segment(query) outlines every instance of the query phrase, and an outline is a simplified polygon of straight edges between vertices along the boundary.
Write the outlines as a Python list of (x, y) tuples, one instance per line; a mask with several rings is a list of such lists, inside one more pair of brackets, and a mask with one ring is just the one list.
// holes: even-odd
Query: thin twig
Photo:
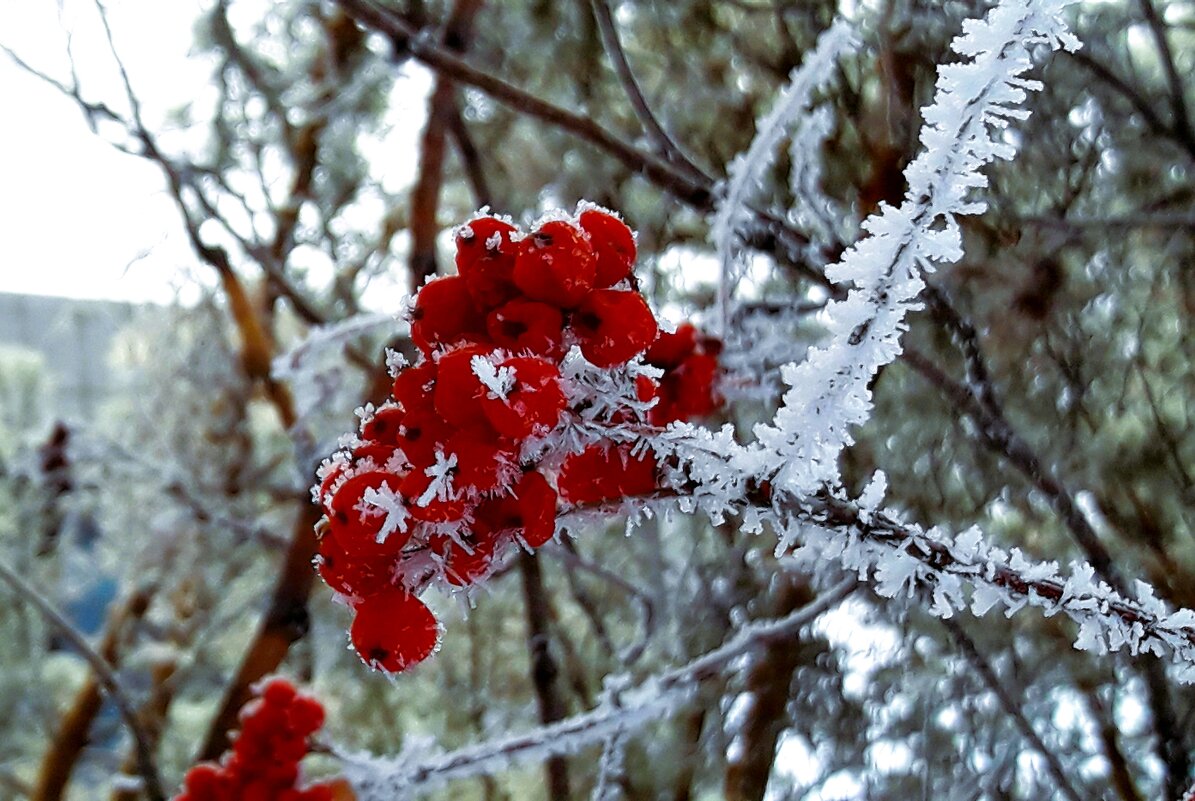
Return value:
[(88, 642), (85, 636), (74, 626), (39, 592), (4, 562), (0, 562), (0, 577), (16, 592), (17, 596), (32, 605), (46, 621), (56, 628), (89, 664), (106, 693), (116, 706), (134, 741), (135, 746), (138, 772), (142, 778), (146, 794), (151, 801), (165, 801), (166, 797), (156, 765), (152, 744), (153, 740), (141, 725), (136, 708), (108, 663)]
[(652, 110), (634, 74), (620, 41), (615, 23), (607, 0), (591, 0), (591, 5), (604, 49), (635, 114), (647, 135), (654, 142), (657, 153), (709, 184), (713, 179), (692, 160), (685, 151), (666, 130)]
[(1060, 791), (1071, 801), (1083, 801), (1084, 797), (1080, 794), (1064, 771), (1058, 757), (1047, 747), (1024, 714), (1022, 706), (1000, 679), (991, 665), (959, 623), (951, 618), (945, 618), (940, 621), (950, 633), (959, 649), (989, 689), (996, 697), (1006, 715), (1010, 717), (1022, 735), (1043, 758)]
[(1181, 139), (1188, 150), (1195, 151), (1195, 135), (1186, 104), (1185, 87), (1179, 74), (1175, 58), (1169, 43), (1165, 25), (1152, 0), (1137, 0), (1154, 37), (1168, 85), (1172, 111), (1172, 126), (1176, 136)]

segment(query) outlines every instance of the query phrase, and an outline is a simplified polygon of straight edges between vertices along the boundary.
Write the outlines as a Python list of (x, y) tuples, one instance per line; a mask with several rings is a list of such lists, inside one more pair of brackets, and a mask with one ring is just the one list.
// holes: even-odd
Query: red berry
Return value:
[(562, 467), (557, 482), (561, 498), (572, 504), (594, 503), (652, 493), (657, 487), (655, 454), (650, 451), (638, 456), (631, 456), (629, 446), (606, 447), (602, 445), (592, 445), (581, 453), (568, 455)]
[(356, 614), (350, 630), (352, 644), (363, 661), (372, 667), (390, 673), (400, 672), (426, 659), (435, 648), (439, 635), (439, 629), (435, 618), (429, 609), (417, 598), (402, 589), (394, 589), (365, 598), (355, 607)]
[(321, 577), (330, 588), (343, 595), (351, 597), (360, 597), (377, 592), (391, 583), (392, 558), (377, 558), (351, 554), (341, 545), (335, 535), (328, 533), (320, 539), (318, 555), (315, 560), (316, 567)]
[(329, 512), (333, 488), (349, 467), (349, 457), (341, 451), (323, 462), (316, 474), (320, 479), (320, 484), (316, 494), (316, 499), (320, 504), (325, 512)]
[(398, 444), (399, 432), (405, 413), (401, 407), (389, 403), (379, 408), (369, 417), (363, 421), (360, 432), (362, 439), (384, 445), (394, 446)]
[(332, 785), (320, 783), (312, 785), (300, 791), (294, 799), (279, 799), (279, 801), (335, 801), (335, 792)]
[(590, 293), (573, 315), (572, 322), (582, 354), (596, 367), (607, 368), (625, 363), (647, 349), (656, 339), (658, 329), (654, 316), (644, 300), (637, 292), (607, 289), (598, 289)]
[(596, 270), (595, 287), (607, 288), (628, 277), (632, 271), (636, 256), (636, 245), (634, 235), (630, 228), (613, 214), (589, 208), (581, 214), (578, 221), (579, 225), (589, 236), (596, 255)]
[(446, 580), (455, 586), (467, 586), (487, 576), (491, 571), (499, 546), (508, 541), (505, 537), (500, 536), (500, 530), (484, 525), (474, 526), (464, 544), (445, 537), (433, 546), (434, 551), (442, 554), (444, 558), (444, 575)]
[(408, 413), (428, 408), (432, 405), (432, 400), (436, 376), (436, 366), (434, 362), (426, 361), (419, 364), (403, 368), (394, 379), (393, 396)]
[(467, 346), (452, 351), (441, 357), (438, 366), (438, 376), (434, 397), (435, 409), (443, 419), (454, 426), (464, 427), (483, 418), (480, 401), (486, 390), (472, 367), (472, 357), (479, 355), (488, 356), (493, 350), (479, 346)]
[(555, 533), (556, 509), (557, 494), (543, 475), (535, 471), (524, 474), (515, 491), (523, 524), (522, 535), (525, 542), (532, 548), (538, 548), (551, 539)]
[(411, 317), (411, 338), (420, 349), (428, 355), (436, 346), (447, 346), (463, 340), (467, 340), (482, 332), (483, 319), (475, 307), (466, 285), (465, 279), (459, 276), (447, 276), (430, 281), (419, 290)]
[(297, 732), (304, 736), (312, 734), (319, 730), (323, 725), (325, 718), (325, 714), (322, 704), (313, 697), (300, 695), (292, 703), (289, 710), (290, 720)]
[(567, 401), (560, 385), (558, 368), (552, 363), (537, 357), (514, 357), (497, 364), (497, 371), (512, 371), (513, 379), (504, 397), (498, 397), (489, 391), (480, 399), (481, 410), (497, 432), (520, 441), (534, 433), (541, 433), (555, 427)]
[[(371, 471), (379, 471), (386, 472), (386, 467), (394, 456), (397, 449), (394, 444), (384, 444), (372, 441), (366, 441), (351, 451), (351, 457), (352, 473), (357, 473)], [(397, 441), (397, 431), (395, 437)]]
[(509, 481), (517, 472), (518, 445), (496, 436), (489, 426), (474, 426), (457, 431), (446, 443), (446, 450), (457, 457), (457, 471), (455, 479), (461, 489), (481, 493), (488, 492)]
[(421, 471), (435, 462), (436, 449), (443, 446), (455, 429), (446, 422), (433, 410), (429, 408), (411, 412), (405, 416), (399, 437), (399, 445), (414, 471)]
[(518, 230), (512, 225), (492, 217), (481, 217), (461, 226), (456, 233), (456, 263), (457, 269), (476, 305), (484, 310), (498, 306), (516, 295), (518, 291), (511, 280), (518, 246), (510, 237)]
[(487, 318), (486, 325), (487, 332), (496, 345), (516, 353), (526, 352), (556, 360), (564, 354), (562, 342), (563, 317), (559, 309), (548, 304), (524, 299), (515, 299), (492, 311)]
[(368, 472), (352, 477), (340, 486), (332, 499), (330, 512), (328, 516), (329, 532), (348, 553), (376, 558), (396, 554), (410, 537), (410, 532), (401, 527), (387, 533), (382, 542), (377, 541), (387, 521), (388, 515), (387, 510), (366, 500), (366, 495), (376, 491), (382, 494), (398, 492), (399, 479), (390, 473), (380, 472)]
[(557, 220), (546, 223), (522, 241), (515, 263), (513, 275), (516, 286), (529, 298), (564, 308), (572, 308), (579, 304), (593, 286), (596, 270), (596, 257), (585, 233), (566, 222)]
[(661, 332), (655, 342), (646, 353), (644, 359), (649, 364), (666, 369), (678, 366), (685, 358), (693, 352), (697, 344), (697, 330), (691, 323), (685, 323), (677, 327), (674, 333)]
[(287, 679), (280, 677), (273, 677), (265, 685), (259, 693), (266, 706), (285, 707), (297, 698), (297, 691), (294, 685)]
[(403, 495), (411, 499), (407, 507), (412, 517), (420, 521), (437, 523), (454, 522), (460, 520), (466, 512), (467, 504), (462, 492), (456, 486), (455, 469), (452, 469), (451, 491), (439, 490), (428, 493), (434, 479), (423, 470), (414, 470), (405, 477), (400, 485)]

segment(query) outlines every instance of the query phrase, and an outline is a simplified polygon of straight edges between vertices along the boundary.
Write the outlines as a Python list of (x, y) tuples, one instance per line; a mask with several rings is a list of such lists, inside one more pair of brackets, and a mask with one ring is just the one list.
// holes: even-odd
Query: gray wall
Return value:
[(135, 305), (108, 301), (82, 300), (0, 292), (0, 344), (36, 351), (43, 357), (54, 390), (48, 410), (52, 416), (85, 421), (92, 419), (103, 399), (113, 393), (127, 390), (127, 374), (111, 362), (115, 333), (132, 320), (137, 311)]

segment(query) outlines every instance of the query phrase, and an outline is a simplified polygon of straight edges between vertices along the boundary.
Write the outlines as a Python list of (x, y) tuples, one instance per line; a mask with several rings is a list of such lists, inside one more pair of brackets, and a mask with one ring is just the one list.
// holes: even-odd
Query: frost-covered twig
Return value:
[(329, 349), (342, 347), (358, 337), (388, 328), (396, 328), (400, 325), (392, 314), (364, 313), (330, 324), (313, 328), (304, 338), (288, 351), (274, 358), (271, 368), (273, 379), (285, 381), (300, 377), (306, 364), (315, 356), (325, 352)]
[(454, 780), (490, 774), (513, 765), (570, 753), (657, 722), (688, 701), (696, 685), (722, 673), (733, 660), (760, 642), (790, 636), (844, 599), (857, 584), (849, 578), (821, 594), (817, 599), (786, 617), (744, 627), (730, 641), (682, 666), (645, 680), (637, 686), (618, 689), (616, 703), (609, 699), (591, 711), (515, 735), (500, 738), (447, 753), (438, 753), (425, 742), (393, 758), (377, 758), (339, 752), (345, 776), (353, 786), (359, 801), (393, 801), (426, 792)]
[(841, 19), (820, 35), (815, 49), (792, 74), (789, 83), (780, 93), (769, 112), (757, 123), (757, 133), (746, 153), (738, 155), (728, 166), (728, 182), (724, 197), (719, 201), (711, 230), (711, 237), (716, 247), (721, 269), (718, 294), (719, 314), (723, 334), (727, 333), (731, 299), (741, 274), (737, 253), (740, 231), (756, 217), (749, 204), (776, 155), (777, 150), (788, 129), (801, 114), (808, 111), (813, 95), (827, 84), (834, 74), (834, 65), (842, 54), (857, 42), (848, 22)]
[(18, 596), (33, 606), (43, 618), (61, 633), (89, 665), (108, 696), (116, 706), (133, 739), (138, 772), (143, 780), (145, 793), (151, 801), (165, 801), (165, 795), (154, 757), (153, 738), (144, 730), (136, 708), (109, 664), (91, 645), (83, 635), (39, 592), (22, 578), (7, 564), (0, 562), (0, 578), (12, 588)]
[(935, 102), (924, 110), (923, 151), (904, 171), (910, 186), (900, 207), (885, 206), (862, 225), (869, 234), (826, 271), (829, 278), (851, 288), (844, 299), (829, 304), (825, 316), (831, 340), (825, 347), (812, 350), (804, 363), (786, 366), (783, 376), (791, 388), (773, 425), (757, 427), (757, 435), (775, 456), (776, 483), (802, 496), (838, 482), (838, 455), (852, 440), (852, 429), (866, 420), (873, 405), (868, 385), (878, 369), (898, 356), (907, 313), (919, 306), (918, 297), (925, 286), (922, 273), (961, 257), (961, 240), (956, 215), (979, 213), (985, 205), (970, 194), (988, 183), (980, 169), (996, 158), (1011, 158), (1015, 148), (995, 137), (1013, 119), (1022, 119), (1029, 113), (1020, 107), (1028, 91), (1040, 85), (1020, 76), (1031, 67), (1029, 48), (1037, 44), (1073, 49), (1079, 45), (1059, 17), (1060, 10), (1072, 0), (1007, 0), (994, 8), (983, 21), (968, 21), (951, 49), (970, 60), (940, 68)]
[[(743, 532), (759, 533), (768, 525), (780, 535), (777, 554), (791, 553), (797, 560), (818, 566), (833, 562), (871, 582), (882, 597), (922, 594), (931, 598), (930, 612), (944, 618), (969, 607), (976, 616), (1003, 602), (1009, 616), (1027, 605), (1041, 607), (1048, 616), (1062, 612), (1080, 625), (1076, 648), (1102, 653), (1125, 648), (1135, 655), (1144, 651), (1175, 658), (1178, 680), (1195, 683), (1195, 610), (1170, 611), (1145, 582), (1136, 581), (1131, 598), (1098, 579), (1089, 562), (1071, 562), (1069, 576), (1061, 573), (1057, 562), (1036, 563), (1017, 549), (1007, 551), (988, 544), (975, 526), (954, 538), (942, 530), (904, 522), (898, 513), (879, 509), (885, 488), (880, 474), (857, 501), (849, 501), (840, 489), (824, 487), (804, 495), (768, 480), (767, 466), (777, 457), (759, 445), (745, 446), (736, 443), (730, 425), (715, 433), (685, 424), (674, 424), (662, 431), (646, 429), (624, 432), (635, 448), (653, 451), (659, 464), (669, 465), (665, 478), (671, 490), (650, 501), (639, 497), (621, 505), (633, 517), (659, 513), (669, 500), (684, 513), (702, 512), (716, 525), (738, 514)], [(574, 514), (566, 525), (585, 519), (583, 514)]]
[(787, 213), (789, 222), (810, 233), (814, 245), (827, 248), (838, 244), (841, 236), (840, 221), (846, 216), (835, 201), (826, 195), (822, 188), (822, 149), (834, 129), (833, 108), (828, 105), (822, 105), (800, 119), (796, 124), (789, 146), (790, 167), (789, 184), (794, 203)]

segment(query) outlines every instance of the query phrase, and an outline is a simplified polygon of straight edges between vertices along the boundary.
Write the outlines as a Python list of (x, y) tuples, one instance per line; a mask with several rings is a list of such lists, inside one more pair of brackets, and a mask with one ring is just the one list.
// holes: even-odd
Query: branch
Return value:
[(592, 710), (543, 727), (445, 753), (428, 753), (429, 747), (423, 743), (393, 758), (373, 758), (335, 748), (330, 750), (341, 759), (346, 777), (356, 790), (358, 801), (389, 801), (417, 789), (424, 793), (454, 780), (487, 775), (510, 765), (542, 760), (555, 754), (569, 754), (624, 733), (629, 733), (659, 720), (685, 703), (698, 685), (724, 673), (738, 657), (763, 643), (785, 641), (855, 590), (856, 581), (848, 579), (823, 592), (816, 600), (787, 617), (743, 627), (730, 641), (682, 666), (655, 676), (635, 687), (619, 686), (617, 703), (603, 703)]
[(33, 606), (46, 621), (60, 632), (89, 665), (104, 691), (116, 706), (123, 721), (129, 730), (135, 745), (138, 771), (144, 783), (145, 792), (151, 801), (165, 801), (166, 797), (157, 771), (151, 738), (141, 725), (134, 705), (117, 678), (108, 661), (91, 646), (83, 635), (40, 593), (23, 579), (7, 564), (0, 562), (0, 578), (16, 592), (17, 596)]
[[(537, 556), (521, 551), (518, 557), (523, 590), (527, 625), (527, 637), (532, 684), (537, 699), (540, 721), (544, 724), (551, 724), (565, 718), (566, 709), (557, 684), (558, 669), (549, 648), (548, 620), (551, 615)], [(547, 793), (550, 801), (566, 801), (569, 797), (568, 763), (560, 754), (553, 754), (546, 760), (545, 767)]]
[(1179, 74), (1174, 56), (1169, 43), (1165, 25), (1151, 0), (1138, 0), (1138, 4), (1150, 28), (1156, 43), (1168, 85), (1173, 117), (1172, 126), (1175, 134), (1189, 151), (1195, 151), (1195, 134), (1186, 105), (1185, 90), (1182, 79)]
[(591, 6), (598, 28), (603, 47), (637, 118), (659, 154), (703, 182), (712, 183), (712, 178), (692, 161), (682, 148), (668, 133), (651, 109), (632, 70), (618, 36), (616, 25), (607, 0), (591, 0)]
[[(63, 797), (76, 763), (89, 741), (91, 728), (102, 706), (103, 696), (97, 675), (93, 671), (86, 678), (74, 697), (41, 761), (36, 785), (31, 797), (35, 801), (57, 801)], [(152, 589), (147, 587), (130, 594), (118, 608), (114, 608), (110, 613), (96, 653), (106, 664), (115, 668), (119, 656), (118, 647), (127, 624), (142, 617), (149, 607)], [(131, 771), (136, 771), (135, 752)]]
[(337, 0), (338, 4), (362, 24), (381, 32), (391, 39), (405, 42), (411, 55), (425, 65), (460, 83), (477, 88), (494, 99), (521, 113), (541, 119), (573, 134), (614, 157), (630, 170), (641, 173), (673, 195), (699, 208), (709, 207), (711, 195), (710, 186), (697, 182), (674, 166), (652, 154), (644, 153), (607, 130), (590, 118), (547, 102), (487, 72), (474, 67), (435, 43), (433, 39), (398, 15), (370, 0)]
[(1083, 801), (1084, 796), (1080, 795), (1064, 771), (1058, 757), (1046, 746), (1025, 715), (1022, 706), (1000, 679), (989, 662), (959, 623), (952, 619), (943, 619), (942, 622), (967, 660), (999, 702), (1006, 715), (1010, 717), (1031, 747), (1041, 755), (1058, 788), (1069, 801)]

